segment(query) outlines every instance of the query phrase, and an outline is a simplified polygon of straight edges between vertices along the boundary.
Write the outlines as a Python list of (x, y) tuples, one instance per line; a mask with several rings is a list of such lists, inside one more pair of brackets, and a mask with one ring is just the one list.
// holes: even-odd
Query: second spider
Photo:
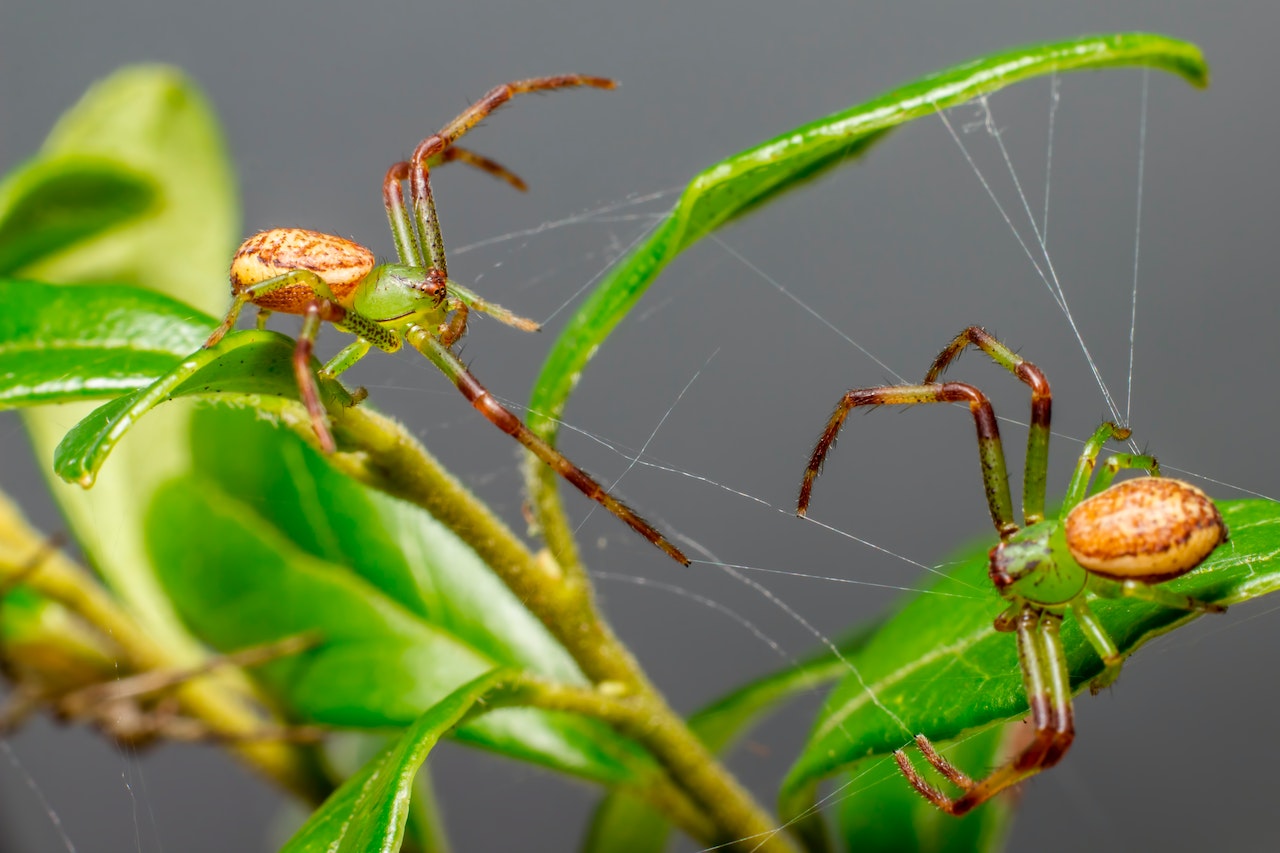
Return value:
[[(1186, 611), (1221, 612), (1224, 608), (1169, 591), (1158, 585), (1192, 571), (1228, 536), (1216, 505), (1199, 489), (1181, 481), (1160, 477), (1155, 457), (1128, 453), (1112, 454), (1095, 476), (1096, 461), (1107, 439), (1128, 439), (1130, 430), (1103, 422), (1084, 446), (1057, 518), (1045, 518), (1045, 504), (1051, 408), (1050, 387), (1042, 372), (978, 326), (965, 329), (937, 356), (921, 384), (851, 389), (841, 399), (815, 447), (800, 490), (797, 513), (806, 515), (814, 482), (851, 409), (862, 406), (966, 403), (976, 423), (982, 477), (990, 514), (1000, 541), (989, 553), (988, 575), (1008, 606), (995, 620), (996, 631), (1016, 633), (1019, 667), (1035, 733), (1017, 755), (981, 779), (975, 781), (945, 759), (922, 733), (914, 741), (929, 764), (962, 792), (950, 798), (925, 780), (902, 749), (894, 754), (901, 771), (920, 794), (946, 812), (960, 816), (1010, 786), (1059, 762), (1075, 736), (1067, 659), (1058, 630), (1069, 611), (1105, 666), (1093, 683), (1095, 691), (1114, 681), (1124, 658), (1088, 604), (1092, 597), (1139, 599)], [(972, 344), (1031, 388), (1031, 411), (1023, 486), (1023, 528), (1015, 523), (1003, 449), (991, 402), (978, 388), (962, 382), (937, 382), (942, 371)], [(1120, 469), (1146, 469), (1154, 475), (1111, 484)]]

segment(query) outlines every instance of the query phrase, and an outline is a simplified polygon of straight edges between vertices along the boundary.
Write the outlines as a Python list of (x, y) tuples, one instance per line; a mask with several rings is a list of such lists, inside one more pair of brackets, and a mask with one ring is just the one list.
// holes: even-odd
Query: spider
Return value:
[[(921, 384), (852, 389), (841, 398), (814, 449), (798, 495), (798, 515), (806, 515), (813, 484), (850, 410), (859, 406), (892, 404), (967, 403), (976, 423), (982, 476), (991, 517), (1001, 541), (989, 552), (989, 577), (1009, 606), (995, 620), (996, 631), (1016, 633), (1019, 661), (1034, 728), (1032, 739), (1014, 757), (982, 779), (973, 780), (941, 756), (923, 733), (914, 740), (927, 762), (963, 793), (951, 799), (926, 781), (901, 749), (895, 752), (896, 763), (912, 786), (929, 801), (952, 815), (963, 815), (999, 792), (1059, 762), (1074, 738), (1071, 692), (1059, 627), (1069, 610), (1106, 666), (1091, 686), (1095, 693), (1116, 679), (1124, 659), (1087, 603), (1091, 597), (1134, 598), (1188, 611), (1221, 612), (1226, 608), (1172, 592), (1157, 585), (1190, 572), (1227, 538), (1227, 529), (1214, 503), (1195, 486), (1161, 476), (1154, 456), (1124, 453), (1112, 455), (1093, 478), (1098, 455), (1107, 439), (1128, 439), (1131, 430), (1105, 421), (1085, 444), (1057, 518), (1046, 520), (1044, 507), (1051, 408), (1050, 386), (1040, 370), (976, 325), (963, 330), (936, 358)], [(938, 376), (970, 345), (979, 348), (1031, 388), (1031, 411), (1023, 490), (1024, 528), (1015, 524), (1005, 461), (994, 412), (988, 398), (974, 386), (958, 382), (938, 383)], [(1152, 475), (1110, 485), (1120, 469), (1147, 469)]]
[[(454, 146), (459, 138), (516, 94), (583, 86), (610, 89), (617, 85), (610, 79), (580, 75), (564, 75), (515, 81), (494, 88), (438, 131), (418, 144), (409, 160), (394, 163), (384, 177), (382, 192), (400, 263), (376, 265), (371, 250), (345, 238), (297, 228), (276, 228), (246, 238), (232, 259), (230, 276), (234, 300), (225, 318), (203, 346), (213, 347), (231, 330), (243, 308), (250, 303), (259, 308), (258, 327), (262, 327), (272, 311), (303, 315), (304, 319), (292, 362), (297, 382), (321, 449), (331, 454), (336, 448), (310, 365), (314, 342), (323, 321), (358, 337), (321, 368), (321, 376), (336, 377), (375, 348), (394, 353), (406, 342), (438, 367), (485, 418), (517, 441), (583, 493), (600, 504), (678, 562), (688, 566), (690, 560), (660, 532), (611, 494), (589, 475), (529, 430), (516, 416), (500, 404), (459, 359), (452, 346), (465, 334), (469, 309), (485, 312), (505, 323), (530, 332), (539, 326), (483, 299), (448, 276), (447, 262), (429, 179), (429, 165), (460, 159), (523, 189), (523, 182), (498, 164)], [(402, 181), (409, 182), (412, 219), (404, 199)]]

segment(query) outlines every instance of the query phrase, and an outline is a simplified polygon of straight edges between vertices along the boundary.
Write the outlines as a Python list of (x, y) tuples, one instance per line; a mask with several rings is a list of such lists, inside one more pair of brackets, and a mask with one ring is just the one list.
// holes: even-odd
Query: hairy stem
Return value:
[[(711, 844), (738, 842), (746, 850), (793, 851), (789, 838), (777, 831), (777, 822), (740, 785), (670, 707), (601, 615), (585, 572), (578, 566), (568, 569), (545, 552), (536, 556), (501, 520), (436, 462), (410, 434), (393, 421), (361, 407), (346, 409), (334, 422), (340, 447), (356, 451), (335, 454), (334, 463), (356, 479), (425, 509), (467, 542), (574, 657), (582, 671), (600, 690), (539, 685), (537, 704), (565, 703), (562, 708), (605, 720), (646, 746), (665, 768), (674, 783), (698, 803), (714, 825), (713, 835), (698, 834), (701, 842)], [(687, 828), (687, 821), (668, 811), (669, 818)]]

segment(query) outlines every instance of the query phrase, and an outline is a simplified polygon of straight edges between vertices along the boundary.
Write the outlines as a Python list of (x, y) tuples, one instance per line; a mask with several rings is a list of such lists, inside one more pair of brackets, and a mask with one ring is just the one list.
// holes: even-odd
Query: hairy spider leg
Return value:
[(430, 258), (430, 265), (447, 275), (447, 263), (429, 180), (428, 161), (452, 146), (473, 127), (515, 95), (570, 87), (587, 86), (608, 89), (616, 87), (615, 81), (604, 78), (581, 75), (558, 75), (509, 82), (493, 88), (434, 134), (421, 141), (410, 158), (411, 167), (410, 183), (420, 239)]
[(1044, 374), (1033, 364), (1027, 361), (980, 327), (971, 325), (963, 331), (944, 348), (934, 360), (924, 379), (925, 384), (935, 383), (943, 371), (970, 345), (979, 348), (1030, 388), (1032, 394), (1022, 501), (1024, 523), (1029, 526), (1043, 520), (1047, 486), (1048, 453), (1052, 400), (1050, 386)]
[(981, 469), (987, 501), (994, 526), (1002, 539), (1010, 537), (1019, 530), (1014, 520), (1006, 465), (997, 423), (990, 401), (978, 388), (964, 383), (951, 382), (942, 384), (887, 386), (850, 390), (841, 398), (814, 448), (802, 482), (797, 504), (797, 515), (806, 516), (814, 482), (850, 411), (858, 406), (909, 405), (929, 403), (967, 403), (974, 418), (977, 431)]
[[(508, 170), (491, 160), (471, 155), (451, 155), (456, 141), (482, 119), (516, 94), (585, 85), (612, 89), (616, 84), (609, 80), (581, 75), (563, 75), (515, 82), (496, 87), (434, 135), (423, 140), (415, 150), (412, 161), (402, 161), (392, 165), (384, 178), (383, 197), (401, 263), (431, 270), (435, 279), (444, 284), (448, 276), (447, 261), (429, 180), (429, 164), (460, 159), (479, 167), (523, 190), (525, 183)], [(453, 312), (447, 327), (439, 333), (446, 345), (453, 345), (465, 332), (468, 313), (465, 305)], [(412, 170), (411, 193), (417, 218), (415, 228), (407, 213), (400, 182), (409, 179)]]
[(927, 737), (917, 734), (916, 743), (925, 759), (946, 778), (965, 792), (959, 798), (949, 798), (930, 784), (914, 767), (903, 750), (896, 751), (894, 757), (902, 772), (919, 793), (943, 811), (956, 816), (962, 815), (1008, 787), (1056, 763), (1065, 753), (1074, 739), (1073, 717), (1066, 659), (1059, 635), (1062, 615), (1026, 603), (1017, 616), (1016, 627), (1018, 651), (1025, 692), (1029, 702), (1034, 730), (1032, 740), (1012, 759), (980, 781), (975, 782), (939, 754)]
[(458, 358), (455, 353), (429, 330), (418, 326), (411, 326), (404, 334), (409, 343), (451, 379), (459, 390), (484, 417), (505, 433), (511, 436), (586, 496), (600, 504), (642, 536), (685, 567), (690, 564), (689, 559), (660, 532), (622, 502), (613, 496), (592, 477), (528, 429), (520, 419), (500, 404)]
[[(457, 161), (466, 164), (508, 184), (518, 191), (525, 192), (528, 188), (526, 183), (515, 173), (496, 161), (471, 150), (460, 146), (453, 146), (443, 151), (439, 156), (439, 164)], [(439, 165), (433, 161), (430, 165)]]

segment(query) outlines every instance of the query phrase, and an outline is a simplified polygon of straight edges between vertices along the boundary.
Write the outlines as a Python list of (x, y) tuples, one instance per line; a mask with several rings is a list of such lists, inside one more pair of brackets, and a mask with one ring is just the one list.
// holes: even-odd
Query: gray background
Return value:
[[(647, 3), (547, 2), (219, 4), (5, 0), (0, 17), (0, 168), (19, 162), (91, 80), (126, 62), (157, 59), (182, 65), (206, 88), (225, 123), (243, 194), (246, 230), (296, 224), (353, 236), (391, 254), (377, 186), (385, 166), (494, 83), (570, 70), (618, 77), (622, 89), (521, 99), (468, 140), (530, 181), (527, 197), (457, 168), (435, 183), (455, 277), (550, 327), (538, 337), (477, 321), (464, 349), (476, 372), (500, 396), (521, 402), (566, 311), (555, 315), (673, 196), (637, 207), (628, 200), (676, 187), (720, 157), (928, 71), (1007, 46), (1106, 30), (1145, 29), (1186, 37), (1203, 45), (1215, 75), (1207, 93), (1151, 76), (1133, 422), (1139, 439), (1169, 464), (1262, 494), (1280, 495), (1274, 440), (1277, 292), (1274, 282), (1277, 112), (1273, 47), (1280, 20), (1275, 2), (1090, 2)], [(590, 366), (567, 413), (572, 425), (620, 446), (640, 447), (696, 372), (698, 377), (649, 445), (646, 457), (692, 476), (637, 465), (621, 486), (630, 501), (730, 563), (887, 585), (916, 583), (919, 570), (787, 513), (812, 441), (841, 390), (893, 378), (734, 256), (738, 253), (896, 371), (915, 378), (944, 341), (966, 323), (983, 323), (1044, 368), (1054, 383), (1057, 431), (1081, 439), (1107, 412), (1074, 338), (941, 122), (930, 119), (900, 131), (867, 159), (769, 207), (688, 253), (665, 274)], [(1113, 691), (1079, 703), (1078, 742), (1060, 768), (1027, 786), (1012, 850), (1271, 849), (1280, 742), (1274, 725), (1276, 605), (1263, 601), (1195, 625), (1140, 652)], [(61, 850), (52, 822), (27, 784), (33, 778), (79, 851), (269, 849), (261, 834), (277, 809), (273, 794), (212, 750), (165, 748), (135, 760), (89, 735), (34, 725), (10, 742), (24, 770), (0, 760), (0, 850)], [(1049, 246), (1086, 340), (1116, 394), (1125, 399), (1141, 71), (1064, 77), (1055, 144)], [(617, 627), (679, 708), (687, 710), (786, 660), (725, 613), (659, 587), (671, 583), (742, 615), (793, 656), (810, 650), (813, 636), (759, 594), (705, 563), (680, 572), (601, 511), (582, 528), (593, 568), (650, 583), (648, 587), (601, 578), (600, 593)], [(940, 408), (855, 418), (816, 493), (815, 517), (922, 563), (937, 563), (957, 542), (989, 533), (967, 416)], [(494, 757), (449, 747), (432, 760), (457, 849), (573, 849), (596, 792)], [(355, 376), (513, 522), (519, 523), (519, 483), (511, 441), (485, 426), (421, 358), (370, 357)], [(830, 634), (887, 606), (894, 592), (830, 580), (752, 575), (819, 629)], [(1034, 209), (1042, 205), (1049, 84), (1037, 81), (992, 101)], [(775, 717), (732, 762), (766, 800), (804, 735), (816, 698)], [(46, 529), (59, 526), (14, 418), (2, 419), (1, 481)], [(972, 355), (952, 374), (987, 386), (1002, 413), (1023, 419), (1027, 398), (1018, 384)], [(562, 442), (569, 455), (607, 480), (624, 471), (626, 459), (576, 434)], [(1018, 207), (985, 132), (964, 139), (1015, 215)], [(1056, 440), (1050, 491), (1060, 495), (1075, 445)], [(1020, 467), (1021, 431), (1009, 427), (1012, 467)], [(569, 224), (463, 248), (566, 219)], [(964, 108), (950, 114), (958, 129), (976, 115)], [(588, 502), (569, 495), (570, 511), (583, 518)], [(1215, 496), (1238, 497), (1235, 487), (1209, 484)]]

